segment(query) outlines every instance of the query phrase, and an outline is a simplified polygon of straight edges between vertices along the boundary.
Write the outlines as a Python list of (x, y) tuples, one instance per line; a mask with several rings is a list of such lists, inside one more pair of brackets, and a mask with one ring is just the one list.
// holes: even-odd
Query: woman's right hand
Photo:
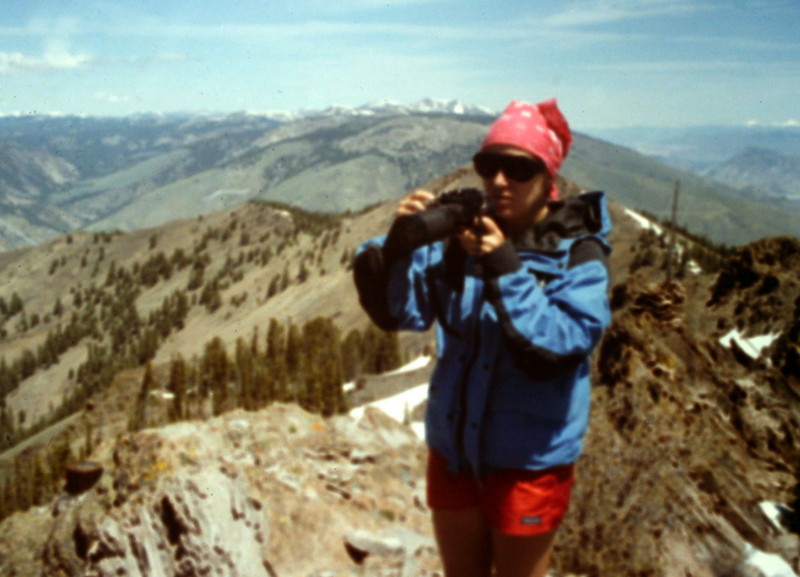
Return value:
[(397, 217), (405, 215), (412, 214), (425, 210), (428, 206), (435, 198), (434, 194), (429, 191), (422, 189), (415, 189), (415, 190), (403, 198), (398, 205), (396, 212)]

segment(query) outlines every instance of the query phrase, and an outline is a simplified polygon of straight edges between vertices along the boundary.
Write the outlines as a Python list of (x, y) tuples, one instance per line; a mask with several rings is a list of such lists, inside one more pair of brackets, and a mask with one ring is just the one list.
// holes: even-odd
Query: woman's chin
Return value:
[(492, 204), (492, 215), (499, 219), (506, 219), (510, 218), (513, 214), (510, 204), (502, 201)]

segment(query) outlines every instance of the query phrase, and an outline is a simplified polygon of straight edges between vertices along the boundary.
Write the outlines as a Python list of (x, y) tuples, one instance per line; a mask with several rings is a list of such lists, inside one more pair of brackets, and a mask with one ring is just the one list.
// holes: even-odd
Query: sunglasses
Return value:
[(501, 170), (507, 178), (521, 183), (529, 181), (537, 175), (545, 170), (545, 166), (540, 160), (524, 156), (520, 156), (488, 152), (479, 152), (473, 158), (473, 165), (478, 175), (485, 179), (493, 179)]

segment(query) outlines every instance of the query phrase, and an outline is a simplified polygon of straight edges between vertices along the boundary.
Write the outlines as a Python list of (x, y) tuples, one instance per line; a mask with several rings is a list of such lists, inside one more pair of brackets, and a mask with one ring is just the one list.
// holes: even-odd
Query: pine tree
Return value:
[(0, 452), (12, 446), (16, 442), (15, 433), (14, 422), (9, 409), (5, 403), (5, 398), (0, 396)]
[(266, 297), (268, 299), (272, 297), (280, 292), (280, 286), (281, 278), (278, 274), (272, 277), (272, 278), (268, 286)]
[(61, 317), (62, 313), (63, 315), (64, 310), (60, 297), (57, 297), (55, 304), (54, 303), (53, 314), (57, 317)]
[(397, 332), (389, 331), (381, 331), (381, 337), (379, 341), (377, 371), (379, 373), (387, 372), (399, 368), (402, 364), (402, 356), (399, 341), (399, 337)]
[(251, 353), (256, 359), (259, 355), (259, 330), (258, 326), (254, 326), (252, 331), (251, 338), (250, 347)]
[(363, 367), (365, 372), (373, 374), (378, 374), (398, 368), (402, 363), (402, 356), (400, 350), (399, 339), (396, 332), (389, 332), (381, 331), (373, 325), (369, 325), (364, 333), (363, 344), (363, 352), (364, 358)]
[(17, 386), (11, 373), (11, 370), (6, 361), (5, 357), (0, 357), (0, 403), (2, 403), (8, 393), (12, 391)]
[(19, 380), (24, 380), (33, 375), (37, 368), (37, 362), (36, 357), (30, 349), (25, 349), (19, 359), (14, 363), (17, 367), (17, 373), (19, 376)]
[(266, 359), (266, 367), (269, 373), (275, 392), (276, 400), (287, 401), (289, 396), (286, 393), (286, 386), (289, 380), (288, 369), (288, 364), (287, 337), (285, 328), (280, 322), (272, 317), (268, 328), (265, 357)]
[(187, 397), (184, 409), (185, 418), (192, 418), (193, 413), (191, 400), (195, 400), (195, 404), (202, 403), (202, 398), (199, 394), (201, 387), (201, 381), (200, 372), (201, 362), (195, 354), (187, 364)]
[(171, 308), (170, 321), (171, 327), (175, 330), (180, 330), (184, 328), (186, 318), (189, 312), (190, 307), (188, 298), (184, 291), (177, 290), (173, 295), (171, 301)]
[(338, 329), (330, 318), (317, 317), (305, 325), (303, 330), (305, 362), (304, 388), (301, 403), (307, 410), (320, 413), (326, 416), (345, 411), (345, 405), (342, 387), (344, 380), (341, 352), (341, 341)]
[(183, 357), (179, 353), (171, 359), (169, 377), (168, 390), (174, 394), (169, 413), (169, 419), (173, 422), (186, 418), (186, 395), (188, 386), (187, 379), (187, 366)]
[(229, 383), (231, 372), (230, 362), (223, 341), (218, 337), (214, 337), (206, 346), (202, 364), (201, 390), (205, 396), (211, 393), (213, 401), (212, 405), (214, 414), (218, 415), (229, 409)]
[(236, 365), (239, 389), (239, 396), (238, 405), (247, 410), (256, 410), (255, 375), (255, 362), (250, 348), (242, 337), (238, 337), (236, 345)]
[(291, 383), (297, 382), (301, 380), (303, 368), (303, 341), (299, 327), (290, 323), (288, 331), (286, 350), (287, 381)]
[(9, 318), (14, 316), (24, 310), (24, 306), (23, 302), (18, 293), (14, 292), (11, 297), (6, 315)]
[(140, 365), (146, 363), (152, 360), (155, 356), (159, 347), (159, 336), (157, 328), (150, 328), (145, 331), (140, 340), (137, 349), (137, 359)]
[(282, 292), (287, 289), (290, 283), (289, 271), (288, 264), (285, 267), (279, 283), (279, 292)]
[(303, 260), (300, 265), (300, 267), (297, 276), (297, 282), (301, 284), (305, 282), (308, 278), (310, 274), (307, 267), (306, 268), (305, 260)]
[(361, 333), (358, 329), (352, 329), (347, 335), (342, 344), (342, 361), (344, 373), (344, 380), (351, 381), (357, 378), (361, 373), (361, 368), (363, 356), (363, 339)]
[(12, 503), (12, 499), (10, 495), (10, 479), (5, 475), (0, 475), (0, 522), (7, 517), (13, 512)]
[(277, 382), (270, 374), (265, 360), (256, 357), (253, 377), (254, 397), (254, 408), (257, 410), (265, 407), (276, 400), (277, 388)]
[(218, 281), (215, 279), (206, 283), (200, 296), (200, 304), (204, 305), (209, 313), (213, 313), (221, 307), (223, 303)]

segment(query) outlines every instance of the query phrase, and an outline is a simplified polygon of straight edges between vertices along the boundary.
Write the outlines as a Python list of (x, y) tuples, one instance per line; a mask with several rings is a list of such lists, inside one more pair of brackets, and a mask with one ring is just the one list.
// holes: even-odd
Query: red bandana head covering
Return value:
[(558, 190), (555, 184), (555, 178), (562, 163), (568, 152), (573, 139), (566, 119), (558, 108), (555, 98), (537, 104), (532, 104), (520, 101), (512, 101), (500, 117), (491, 127), (482, 145), (482, 149), (495, 145), (505, 145), (517, 147), (537, 157), (543, 161), (553, 182), (549, 197), (558, 199)]

